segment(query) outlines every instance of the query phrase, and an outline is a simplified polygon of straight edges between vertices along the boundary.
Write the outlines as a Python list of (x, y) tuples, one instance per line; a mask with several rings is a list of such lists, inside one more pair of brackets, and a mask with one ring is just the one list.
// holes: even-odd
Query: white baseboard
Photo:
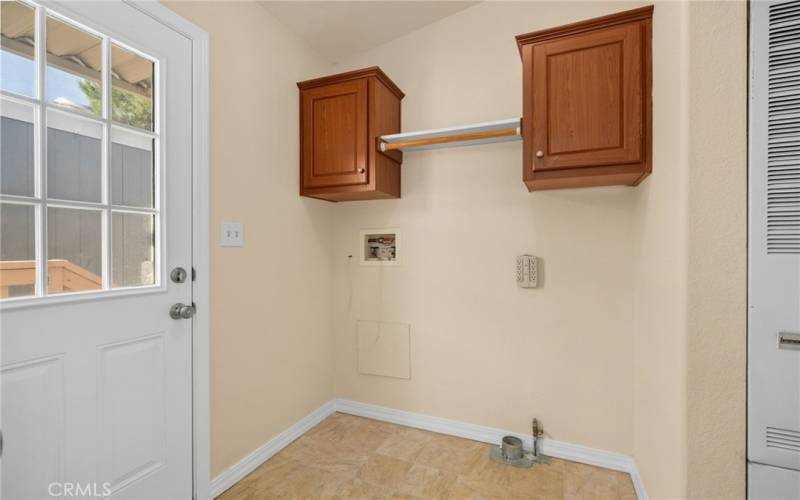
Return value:
[[(490, 427), (420, 414), (342, 399), (336, 399), (328, 402), (287, 429), (235, 464), (212, 480), (211, 489), (212, 497), (218, 496), (300, 436), (336, 411), (430, 431), (493, 444), (499, 443), (503, 436), (512, 435), (519, 437), (528, 449), (532, 446), (532, 438), (527, 435)], [(549, 456), (624, 472), (630, 474), (637, 496), (641, 500), (647, 500), (646, 491), (634, 459), (628, 455), (596, 449), (548, 439), (542, 441), (542, 453)]]
[(336, 411), (335, 406), (335, 399), (324, 404), (318, 409), (307, 415), (287, 429), (276, 436), (217, 476), (211, 481), (210, 488), (212, 498), (216, 498), (266, 461), (323, 420)]
[[(340, 399), (336, 401), (336, 411), (430, 431), (493, 444), (498, 444), (503, 436), (512, 435), (520, 438), (528, 450), (532, 445), (532, 436), (495, 428), (388, 408), (354, 401)], [(541, 451), (544, 455), (624, 472), (630, 474), (637, 496), (641, 500), (647, 500), (646, 491), (634, 459), (628, 455), (596, 449), (543, 438)]]

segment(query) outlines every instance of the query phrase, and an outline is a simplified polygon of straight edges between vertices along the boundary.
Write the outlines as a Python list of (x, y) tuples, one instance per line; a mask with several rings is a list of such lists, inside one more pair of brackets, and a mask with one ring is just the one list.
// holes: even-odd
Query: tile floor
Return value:
[(631, 480), (628, 474), (552, 458), (548, 465), (536, 465), (530, 469), (520, 469), (491, 462), (488, 457), (491, 445), (336, 412), (258, 468), (222, 495), (218, 500), (287, 499), (521, 499), (635, 499)]

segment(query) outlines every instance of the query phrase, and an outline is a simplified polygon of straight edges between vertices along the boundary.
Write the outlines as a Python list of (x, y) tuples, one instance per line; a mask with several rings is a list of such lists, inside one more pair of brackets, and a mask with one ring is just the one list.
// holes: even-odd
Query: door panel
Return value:
[(367, 81), (363, 79), (302, 91), (303, 113), (303, 173), (306, 187), (320, 187), (359, 184), (367, 183)]
[[(46, 2), (44, 6), (75, 27), (105, 40), (110, 65), (87, 59), (82, 71), (92, 76), (93, 67), (115, 68), (108, 81), (114, 91), (152, 100), (152, 115), (132, 113), (123, 100), (111, 98), (111, 108), (91, 119), (103, 131), (92, 136), (90, 141), (104, 142), (99, 203), (95, 183), (89, 192), (83, 188), (95, 182), (97, 163), (74, 162), (72, 137), (41, 147), (39, 174), (52, 175), (66, 201), (33, 198), (21, 206), (36, 207), (36, 244), (50, 251), (48, 270), (51, 295), (0, 302), (3, 454), (0, 460), (0, 495), (4, 500), (49, 498), (51, 493), (85, 497), (90, 493), (74, 495), (77, 488), (117, 499), (192, 498), (192, 320), (172, 320), (168, 314), (172, 303), (192, 304), (192, 282), (172, 283), (167, 276), (174, 267), (192, 268), (192, 50), (191, 41), (126, 2)], [(73, 109), (48, 110), (54, 105), (40, 95), (41, 117), (58, 116), (46, 125), (60, 134), (75, 123), (84, 124)], [(25, 286), (30, 286), (41, 267), (42, 254), (25, 254)], [(50, 53), (45, 81), (53, 67), (68, 73), (71, 66)], [(68, 174), (82, 165), (96, 170), (81, 170), (81, 184)], [(65, 217), (66, 212), (93, 212), (100, 217)], [(149, 84), (134, 85), (124, 78), (139, 80), (150, 75)], [(67, 50), (52, 36), (52, 51)], [(81, 194), (79, 208), (72, 199)], [(4, 206), (20, 202), (4, 199)]]
[(784, 500), (800, 498), (800, 471), (789, 470), (751, 462), (748, 466), (748, 498), (751, 500)]
[[(797, 111), (800, 107), (800, 69), (795, 62), (800, 53), (796, 42), (800, 40), (800, 2), (753, 2), (751, 6), (751, 54), (749, 180), (749, 302), (748, 329), (748, 458), (752, 461), (800, 471), (800, 351), (790, 338), (791, 332), (800, 332), (800, 142), (796, 134), (800, 121)], [(781, 336), (791, 341), (781, 342)]]
[(102, 461), (101, 478), (111, 484), (110, 489), (114, 492), (126, 484), (137, 481), (140, 477), (164, 466), (166, 434), (166, 413), (164, 392), (166, 369), (164, 355), (164, 332), (99, 347), (97, 351), (99, 423)]
[[(642, 126), (642, 29), (639, 23), (536, 45), (532, 48), (533, 112), (533, 160), (535, 170), (626, 164), (643, 161)], [(540, 158), (535, 151), (543, 151)]]
[[(40, 486), (63, 481), (65, 472), (64, 435), (65, 396), (63, 382), (63, 356), (57, 355), (4, 366), (0, 374), (2, 378), (2, 427), (4, 436), (14, 436), (14, 439), (5, 439), (3, 453), (5, 457), (16, 457), (12, 460), (3, 460), (3, 498), (36, 498), (42, 496)], [(14, 481), (9, 478), (27, 478), (23, 481)], [(31, 398), (30, 394), (36, 394), (37, 398)]]
[[(621, 94), (622, 42), (616, 42), (553, 55), (548, 58), (548, 85), (551, 89), (547, 104), (551, 112), (549, 116), (548, 155), (566, 154), (589, 150), (593, 151), (621, 148), (623, 140), (622, 122), (620, 110), (622, 109)], [(604, 82), (587, 85), (582, 82)], [(575, 133), (580, 128), (582, 133)]]

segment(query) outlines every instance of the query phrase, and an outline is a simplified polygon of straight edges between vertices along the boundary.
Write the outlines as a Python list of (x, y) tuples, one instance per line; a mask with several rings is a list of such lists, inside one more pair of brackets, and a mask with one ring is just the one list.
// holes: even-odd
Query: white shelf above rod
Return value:
[(521, 122), (519, 118), (510, 119), (446, 128), (414, 132), (394, 134), (381, 136), (380, 151), (400, 150), (404, 152), (417, 151), (449, 147), (455, 147), (521, 140)]

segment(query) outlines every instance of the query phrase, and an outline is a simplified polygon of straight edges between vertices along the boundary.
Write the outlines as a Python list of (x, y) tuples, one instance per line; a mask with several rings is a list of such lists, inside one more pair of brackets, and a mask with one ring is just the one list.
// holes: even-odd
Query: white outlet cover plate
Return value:
[(243, 223), (236, 221), (225, 221), (221, 223), (220, 245), (224, 247), (240, 247), (244, 246), (244, 242)]

